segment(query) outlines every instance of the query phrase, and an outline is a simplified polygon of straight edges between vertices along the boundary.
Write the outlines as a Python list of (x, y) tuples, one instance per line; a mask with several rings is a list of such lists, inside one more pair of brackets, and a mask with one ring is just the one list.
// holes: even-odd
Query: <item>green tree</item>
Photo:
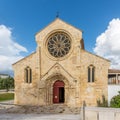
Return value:
[(2, 81), (3, 82), (1, 78), (0, 79), (0, 89), (2, 89), (2, 83), (3, 85)]
[(11, 77), (7, 77), (9, 78), (0, 78), (0, 89), (6, 89), (6, 91), (9, 91), (10, 88), (14, 88), (14, 79)]
[(4, 78), (4, 86), (7, 92), (8, 90), (9, 92), (9, 83), (10, 85), (9, 80), (7, 77), (5, 80)]
[(4, 89), (4, 79), (2, 78), (0, 78), (0, 89)]
[(113, 97), (110, 102), (110, 107), (119, 108), (120, 108), (120, 91), (118, 92), (119, 94)]

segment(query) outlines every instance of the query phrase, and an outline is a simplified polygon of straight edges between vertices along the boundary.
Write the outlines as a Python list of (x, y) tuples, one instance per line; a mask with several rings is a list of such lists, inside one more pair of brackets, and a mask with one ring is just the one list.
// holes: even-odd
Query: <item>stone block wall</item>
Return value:
[(85, 107), (84, 115), (82, 111), (81, 113), (81, 120), (120, 120), (120, 109), (118, 108), (107, 108), (93, 107)]
[[(86, 51), (81, 47), (82, 35), (82, 31), (66, 23), (59, 19), (56, 19), (56, 20), (39, 32), (35, 36), (37, 44), (36, 52), (12, 65), (14, 69), (15, 87), (15, 103), (17, 104), (32, 105), (49, 105), (53, 104), (53, 85), (55, 81), (60, 80), (64, 82), (65, 84), (65, 101), (64, 105), (72, 106), (76, 106), (80, 107), (81, 106), (83, 101), (86, 101), (87, 106), (96, 106), (96, 103), (97, 99), (101, 99), (102, 95), (104, 94), (107, 99), (107, 78), (109, 65), (109, 61), (105, 59), (92, 54)], [(58, 58), (52, 56), (48, 51), (47, 45), (47, 41), (49, 36), (55, 32), (62, 32), (68, 35), (71, 39), (71, 48), (68, 54), (62, 57)], [(88, 83), (88, 66), (91, 65), (91, 64), (95, 66), (95, 81), (92, 83)], [(25, 78), (24, 70), (28, 65), (32, 70), (32, 83), (28, 84), (29, 83), (25, 83)]]

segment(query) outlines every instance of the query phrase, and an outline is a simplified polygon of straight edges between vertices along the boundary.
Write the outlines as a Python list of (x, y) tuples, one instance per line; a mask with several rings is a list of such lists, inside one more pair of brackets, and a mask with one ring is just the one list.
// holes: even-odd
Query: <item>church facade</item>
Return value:
[(107, 99), (108, 95), (108, 89), (107, 91), (108, 82), (108, 70), (110, 65), (110, 61), (86, 51), (84, 47), (84, 41), (82, 37), (82, 31), (65, 22), (58, 18), (56, 18), (53, 22), (46, 27), (35, 35), (35, 37), (37, 44), (36, 51), (30, 55), (17, 62), (13, 64), (15, 84), (15, 104), (24, 105), (44, 105), (42, 106), (57, 104), (80, 107), (84, 100), (88, 106), (97, 106), (97, 100), (101, 99), (103, 94)]

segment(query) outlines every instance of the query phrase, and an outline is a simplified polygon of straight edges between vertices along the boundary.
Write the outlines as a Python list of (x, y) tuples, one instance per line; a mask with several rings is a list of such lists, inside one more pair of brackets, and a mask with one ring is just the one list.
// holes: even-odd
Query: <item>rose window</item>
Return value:
[(57, 33), (56, 33), (49, 37), (49, 39), (47, 45), (49, 53), (53, 56), (59, 58), (65, 56), (67, 54), (68, 54), (69, 51), (71, 47), (71, 41), (69, 37), (64, 33), (60, 32), (59, 32)]

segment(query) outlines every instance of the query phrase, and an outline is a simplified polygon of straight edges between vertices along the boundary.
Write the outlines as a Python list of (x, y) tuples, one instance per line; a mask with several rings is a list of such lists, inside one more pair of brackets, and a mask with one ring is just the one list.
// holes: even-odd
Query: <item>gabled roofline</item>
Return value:
[(74, 78), (62, 65), (57, 62), (56, 63), (43, 75), (41, 79), (43, 79), (51, 70), (53, 68), (57, 65), (59, 65), (67, 74), (73, 78)]
[(36, 51), (30, 54), (31, 55), (26, 56), (23, 58), (12, 64), (12, 66), (13, 66), (18, 63), (27, 58), (36, 53)]
[(107, 59), (97, 55), (87, 51), (83, 49), (82, 50), (84, 51), (95, 56), (100, 58), (109, 62), (111, 62), (111, 61)]
[(46, 28), (58, 19), (66, 24), (71, 26), (83, 33), (83, 30), (80, 29), (66, 22), (59, 18), (56, 18), (55, 20), (51, 22), (46, 26), (40, 30), (35, 34), (35, 36), (45, 29)]

